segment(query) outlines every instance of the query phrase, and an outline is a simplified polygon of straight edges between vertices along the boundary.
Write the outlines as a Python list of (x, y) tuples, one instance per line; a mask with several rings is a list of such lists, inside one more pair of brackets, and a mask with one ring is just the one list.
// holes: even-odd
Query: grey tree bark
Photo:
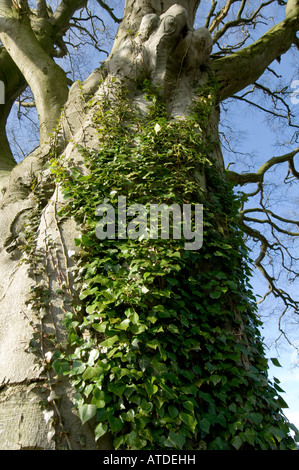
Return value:
[[(54, 144), (57, 154), (64, 155), (66, 160), (84, 170), (84, 164), (76, 146), (80, 144), (90, 148), (97, 148), (98, 142), (93, 120), (96, 108), (87, 103), (92, 98), (99, 100), (108, 94), (113, 101), (114, 92), (120, 82), (128, 88), (134, 102), (145, 113), (148, 106), (142, 93), (136, 90), (136, 80), (141, 69), (145, 70), (153, 83), (159, 85), (167, 99), (168, 110), (174, 118), (185, 118), (195, 95), (195, 87), (207, 84), (208, 73), (214, 73), (220, 84), (218, 102), (254, 82), (275, 59), (288, 50), (294, 41), (299, 27), (299, 7), (288, 2), (287, 18), (274, 27), (255, 43), (235, 54), (210, 62), (212, 43), (210, 31), (203, 27), (193, 31), (193, 23), (200, 1), (192, 0), (173, 1), (143, 0), (125, 2), (124, 17), (120, 25), (111, 54), (101, 69), (96, 71), (81, 85), (77, 82), (68, 90), (65, 73), (55, 64), (48, 42), (34, 32), (34, 27), (39, 31), (39, 23), (30, 21), (25, 11), (17, 11), (9, 0), (0, 0), (0, 39), (6, 50), (1, 52), (0, 80), (6, 63), (6, 70), (11, 70), (5, 80), (7, 97), (0, 119), (0, 174), (2, 187), (0, 214), (0, 449), (55, 449), (63, 447), (71, 449), (112, 449), (111, 441), (108, 437), (97, 442), (88, 426), (82, 426), (72, 404), (73, 390), (67, 379), (56, 382), (49, 378), (47, 366), (51, 351), (41, 351), (42, 361), (36, 362), (36, 353), (27, 345), (37, 336), (54, 335), (58, 343), (65, 342), (67, 335), (62, 322), (64, 316), (58, 291), (61, 286), (61, 277), (67, 279), (69, 275), (67, 269), (73, 265), (70, 253), (77, 250), (74, 240), (79, 230), (72, 218), (58, 222), (57, 213), (64, 203), (61, 188), (53, 183), (45, 164), (49, 160)], [(31, 86), (35, 98), (39, 116), (41, 141), (40, 147), (15, 167), (5, 134), (5, 122), (15, 97), (27, 84)], [(46, 267), (47, 276), (37, 270), (33, 272), (21, 250), (28, 221), (35, 224), (37, 250), (42, 265)], [(35, 289), (47, 281), (50, 293), (50, 309), (43, 315), (37, 315), (29, 301)], [(62, 32), (70, 17), (84, 2), (73, 2), (66, 7), (63, 1), (52, 21)], [(216, 105), (209, 124), (211, 140), (219, 143), (218, 131), (219, 109)], [(39, 207), (32, 190), (37, 184), (44, 189), (44, 198)], [(213, 150), (219, 168), (224, 167), (220, 145), (215, 143)], [(59, 125), (53, 141), (50, 137), (59, 119)], [(74, 295), (69, 278), (70, 295)], [(204, 176), (201, 185), (206, 188)], [(50, 405), (41, 407), (40, 402)]]

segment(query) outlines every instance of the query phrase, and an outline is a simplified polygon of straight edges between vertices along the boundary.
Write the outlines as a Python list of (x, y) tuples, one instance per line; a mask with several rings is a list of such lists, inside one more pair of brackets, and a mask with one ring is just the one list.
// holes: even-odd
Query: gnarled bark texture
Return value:
[[(55, 184), (46, 165), (54, 148), (57, 156), (64, 154), (65, 160), (85, 171), (84, 163), (76, 145), (98, 149), (98, 136), (93, 121), (97, 105), (89, 106), (88, 102), (92, 97), (96, 102), (108, 97), (112, 100), (120, 82), (129, 90), (130, 100), (145, 114), (149, 104), (135, 84), (144, 76), (159, 87), (166, 100), (169, 113), (173, 118), (183, 119), (189, 114), (189, 107), (196, 97), (198, 89), (206, 84), (212, 72), (220, 83), (219, 100), (223, 99), (255, 80), (269, 64), (292, 44), (299, 21), (298, 15), (291, 15), (262, 39), (239, 54), (211, 62), (212, 38), (206, 27), (194, 31), (192, 26), (199, 1), (190, 0), (174, 1), (143, 0), (136, 1), (126, 0), (124, 18), (119, 28), (111, 54), (100, 70), (96, 70), (81, 86), (76, 82), (68, 92), (65, 77), (46, 52), (48, 45), (34, 35), (26, 17), (19, 18), (7, 2), (10, 14), (0, 20), (0, 37), (10, 56), (20, 71), (19, 90), (28, 83), (34, 92), (40, 120), (42, 146), (11, 170), (9, 182), (5, 178), (0, 213), (0, 449), (58, 449), (63, 447), (73, 449), (112, 449), (111, 437), (105, 437), (96, 442), (88, 424), (82, 426), (72, 404), (73, 390), (67, 379), (56, 380), (48, 368), (47, 353), (53, 353), (53, 345), (42, 338), (55, 337), (54, 344), (66, 342), (67, 334), (62, 321), (68, 306), (62, 308), (59, 290), (64, 280), (70, 296), (75, 296), (67, 269), (72, 266), (71, 252), (77, 250), (73, 239), (80, 234), (73, 219), (59, 219), (57, 213), (64, 204), (60, 186)], [(216, 104), (209, 119), (208, 127), (210, 140), (213, 144), (210, 151), (217, 167), (224, 168), (218, 136), (219, 109)], [(22, 248), (28, 223), (35, 234), (36, 253), (35, 264), (27, 264)], [(39, 287), (45, 285), (49, 293), (48, 310), (37, 312), (32, 306), (32, 298)], [(0, 137), (1, 172), (7, 172), (13, 164), (6, 140)], [(59, 128), (54, 140), (47, 143), (48, 135), (56, 125), (59, 117)], [(34, 190), (37, 186), (43, 189), (44, 197), (36, 201)], [(209, 191), (203, 173), (200, 181), (204, 190)], [(37, 354), (34, 348), (34, 340), (43, 345)], [(0, 136), (3, 128), (0, 118)]]

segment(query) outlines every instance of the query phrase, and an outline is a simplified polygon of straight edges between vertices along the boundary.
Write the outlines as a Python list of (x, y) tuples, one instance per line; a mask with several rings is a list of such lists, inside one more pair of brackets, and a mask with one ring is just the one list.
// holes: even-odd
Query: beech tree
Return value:
[[(264, 182), (271, 168), (287, 162), (289, 181), (299, 180), (295, 162), (298, 148), (265, 160), (261, 168), (241, 173), (225, 168), (219, 129), (222, 104), (231, 98), (252, 105), (259, 90), (273, 102), (272, 115), (281, 115), (277, 105), (282, 105), (290, 127), (297, 133), (286, 99), (286, 90), (271, 89), (258, 80), (266, 73), (277, 75), (271, 64), (298, 46), (299, 8), (298, 0), (254, 2), (247, 0), (212, 1), (210, 6), (199, 0), (125, 0), (122, 18), (112, 7), (112, 2), (77, 0), (62, 0), (57, 4), (43, 0), (0, 0), (0, 76), (2, 93), (0, 123), (1, 206), (0, 381), (0, 449), (201, 449), (280, 449), (296, 449), (297, 430), (286, 418), (278, 381), (270, 382), (255, 298), (249, 283), (252, 262), (245, 238), (250, 237), (260, 249), (255, 263), (268, 283), (270, 292), (282, 300), (285, 309), (297, 310), (297, 303), (263, 264), (271, 250), (282, 257), (281, 267), (297, 277), (296, 258), (278, 237), (280, 233), (295, 239), (297, 221), (277, 214), (266, 206)], [(110, 54), (85, 80), (71, 81), (63, 61), (74, 44), (74, 33), (91, 42), (95, 52), (102, 50), (97, 31), (103, 26), (104, 11), (118, 28)], [(14, 104), (37, 108), (40, 145), (16, 165), (7, 131), (7, 121)], [(171, 209), (184, 207), (182, 237), (165, 236), (158, 230), (154, 235), (144, 226), (140, 207), (149, 214), (150, 204), (161, 209), (163, 204)], [(196, 215), (195, 207), (203, 207), (203, 242), (186, 250), (190, 232), (196, 236), (197, 220), (185, 230), (188, 216)], [(266, 18), (273, 5), (284, 17), (270, 28)], [(246, 207), (249, 196), (259, 196), (260, 207)], [(243, 187), (254, 184), (257, 188), (247, 194)], [(126, 221), (119, 217), (126, 202)], [(260, 25), (264, 30), (257, 39), (253, 38)], [(31, 101), (24, 99), (24, 91), (32, 93)], [(271, 239), (261, 226), (270, 228)]]

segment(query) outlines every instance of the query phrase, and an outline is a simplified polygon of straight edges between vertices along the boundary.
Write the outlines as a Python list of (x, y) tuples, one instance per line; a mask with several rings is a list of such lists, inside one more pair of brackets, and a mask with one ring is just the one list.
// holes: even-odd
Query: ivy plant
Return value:
[[(218, 88), (212, 83), (200, 91), (189, 117), (183, 120), (171, 119), (157, 89), (145, 80), (142, 86), (149, 105), (146, 118), (134, 109), (123, 89), (113, 103), (96, 104), (97, 110), (94, 123), (98, 131), (98, 150), (79, 147), (88, 170), (87, 174), (61, 160), (53, 159), (51, 165), (55, 178), (63, 187), (65, 203), (59, 217), (74, 217), (81, 227), (82, 236), (75, 240), (79, 250), (74, 286), (79, 296), (78, 308), (64, 317), (72, 353), (68, 354), (63, 350), (55, 352), (52, 366), (56, 373), (69, 376), (76, 388), (75, 403), (82, 423), (93, 423), (95, 439), (111, 432), (115, 449), (295, 449), (296, 445), (290, 434), (292, 427), (283, 414), (284, 402), (278, 393), (278, 381), (271, 385), (267, 376), (267, 363), (261, 338), (255, 300), (249, 283), (251, 261), (238, 224), (239, 200), (210, 156), (215, 143), (208, 137), (207, 126)], [(96, 235), (97, 218), (96, 209), (99, 204), (108, 203), (117, 208), (118, 196), (126, 196), (128, 205), (139, 203), (148, 208), (149, 204), (202, 204), (204, 208), (203, 247), (199, 250), (184, 250), (184, 239), (98, 239)], [(206, 190), (202, 185), (202, 176), (206, 182)]]

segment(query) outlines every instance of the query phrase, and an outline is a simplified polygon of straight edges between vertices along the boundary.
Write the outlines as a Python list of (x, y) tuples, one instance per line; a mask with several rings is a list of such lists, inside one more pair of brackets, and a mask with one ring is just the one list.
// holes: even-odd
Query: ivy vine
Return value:
[[(297, 431), (284, 417), (283, 408), (287, 406), (279, 394), (278, 379), (272, 385), (267, 378), (267, 363), (260, 334), (255, 299), (249, 283), (251, 262), (238, 223), (239, 201), (229, 184), (209, 156), (215, 143), (210, 140), (206, 131), (216, 92), (214, 83), (200, 91), (190, 117), (183, 120), (170, 119), (162, 99), (148, 81), (142, 87), (149, 105), (147, 116), (139, 115), (122, 89), (114, 103), (98, 103), (94, 122), (99, 136), (98, 150), (79, 147), (89, 173), (83, 175), (79, 169), (57, 159), (52, 160), (51, 167), (56, 179), (63, 187), (65, 203), (59, 217), (74, 217), (81, 226), (82, 236), (75, 240), (79, 250), (73, 286), (78, 292), (80, 302), (72, 312), (65, 315), (65, 325), (68, 330), (72, 354), (57, 350), (52, 359), (55, 373), (70, 377), (76, 389), (75, 402), (82, 423), (92, 423), (96, 440), (107, 433), (112, 433), (114, 449), (296, 449), (290, 430)], [(101, 203), (109, 203), (117, 209), (117, 197), (126, 195), (128, 204), (204, 204), (204, 244), (199, 251), (184, 250), (184, 240), (140, 239), (97, 239), (95, 232), (97, 223), (96, 208)], [(205, 178), (207, 190), (202, 188), (201, 175)]]

